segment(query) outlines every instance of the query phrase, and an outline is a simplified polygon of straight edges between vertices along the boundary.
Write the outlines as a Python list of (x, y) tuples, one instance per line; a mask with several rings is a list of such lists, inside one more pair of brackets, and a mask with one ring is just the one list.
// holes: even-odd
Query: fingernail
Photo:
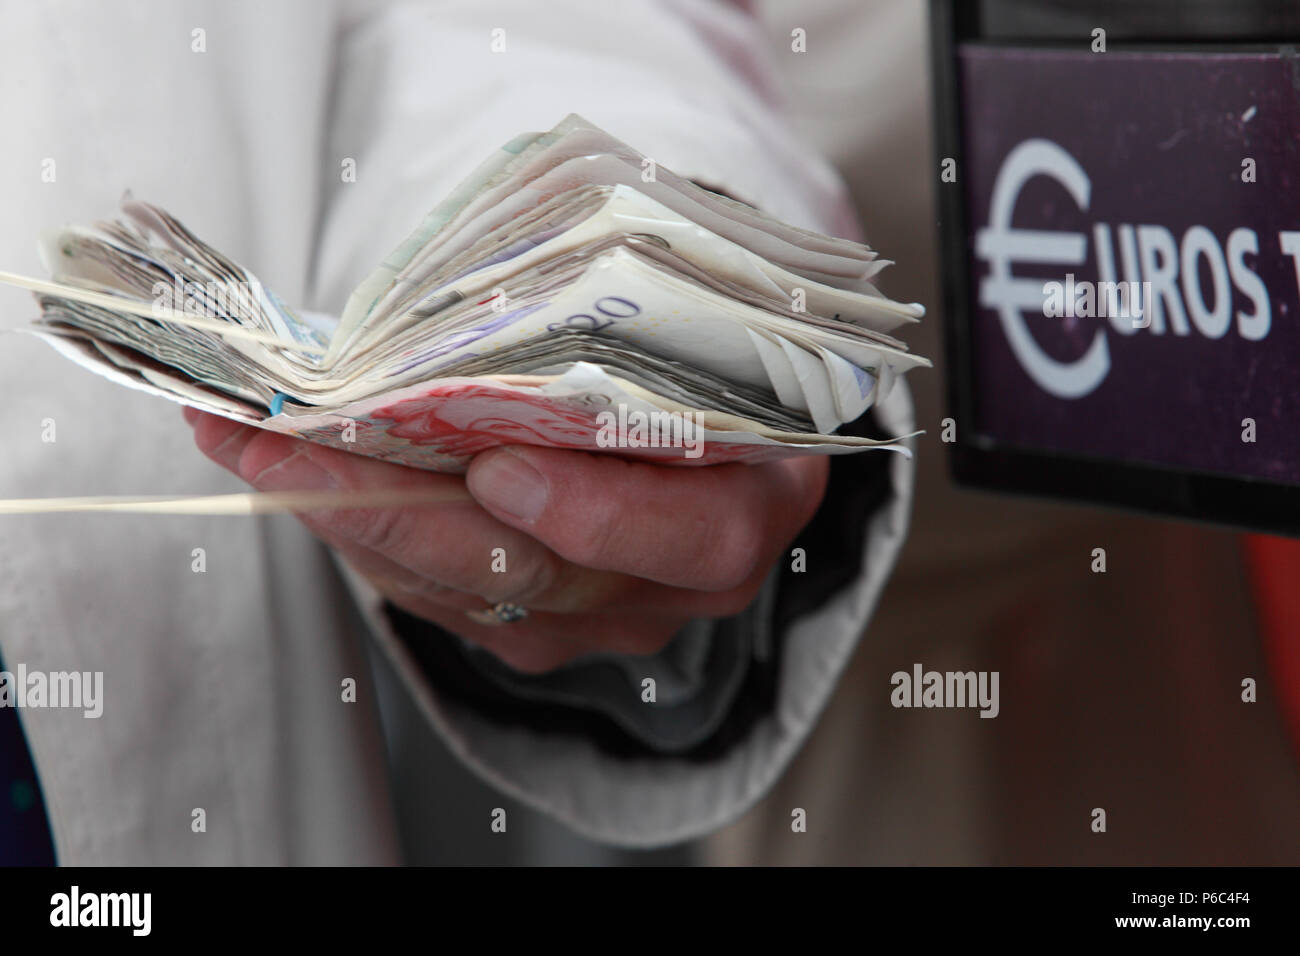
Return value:
[(470, 471), (468, 485), (475, 498), (488, 507), (527, 522), (535, 521), (545, 508), (549, 493), (547, 479), (523, 458), (512, 452), (506, 451), (494, 455)]
[(322, 490), (336, 489), (340, 487), (334, 476), (317, 464), (302, 451), (296, 451), (277, 463), (268, 467), (249, 480), (258, 490), (271, 491)]

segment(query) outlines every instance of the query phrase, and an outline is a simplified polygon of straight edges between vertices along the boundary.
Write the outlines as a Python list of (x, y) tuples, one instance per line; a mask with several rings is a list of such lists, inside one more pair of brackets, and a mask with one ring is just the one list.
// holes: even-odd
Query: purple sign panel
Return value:
[(976, 430), (1008, 446), (1300, 483), (1300, 64), (1269, 53), (1090, 53), (967, 45), (960, 50), (963, 106), (964, 184), (969, 230)]

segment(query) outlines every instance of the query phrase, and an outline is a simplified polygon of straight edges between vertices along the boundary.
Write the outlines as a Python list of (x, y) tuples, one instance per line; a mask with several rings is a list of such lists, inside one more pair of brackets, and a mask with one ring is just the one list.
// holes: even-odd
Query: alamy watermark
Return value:
[(68, 891), (53, 894), (50, 899), (51, 909), (49, 920), (51, 926), (58, 928), (111, 927), (129, 928), (134, 936), (148, 936), (151, 932), (151, 892), (84, 892), (75, 883)]
[(224, 280), (201, 282), (186, 280), (177, 275), (171, 283), (160, 281), (154, 283), (151, 289), (153, 313), (164, 320), (170, 312), (201, 318), (220, 319), (227, 316), (235, 316), (256, 308), (267, 299), (267, 293), (258, 281), (244, 282)]
[(1076, 282), (1073, 273), (1067, 273), (1064, 283), (1054, 280), (1044, 283), (1042, 290), (1044, 298), (1043, 315), (1050, 318), (1092, 318), (1131, 319), (1133, 328), (1147, 328), (1151, 323), (1144, 304), (1152, 301), (1152, 282), (1110, 281), (1094, 282), (1087, 280)]
[(980, 671), (952, 672), (924, 671), (921, 663), (915, 663), (911, 672), (898, 671), (891, 675), (891, 684), (894, 688), (890, 697), (892, 706), (896, 708), (979, 708), (981, 718), (996, 718), (1000, 711), (999, 688), (999, 672)]
[(21, 662), (14, 671), (0, 671), (0, 708), (61, 708), (82, 709), (85, 718), (99, 718), (103, 712), (103, 672), (58, 671), (48, 672), (27, 669)]
[(696, 459), (702, 456), (704, 449), (703, 412), (682, 412), (629, 410), (625, 404), (619, 404), (616, 411), (603, 410), (596, 416), (599, 427), (596, 437), (597, 445), (602, 448), (682, 448), (686, 458)]

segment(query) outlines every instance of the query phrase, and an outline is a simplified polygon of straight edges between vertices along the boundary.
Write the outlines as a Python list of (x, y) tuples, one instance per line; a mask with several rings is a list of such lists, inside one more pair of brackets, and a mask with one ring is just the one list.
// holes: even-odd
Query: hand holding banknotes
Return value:
[(753, 600), (778, 554), (813, 516), (823, 495), (830, 455), (908, 451), (903, 434), (871, 438), (836, 431), (885, 400), (899, 375), (930, 364), (895, 336), (925, 310), (884, 297), (871, 280), (886, 263), (865, 245), (797, 228), (675, 175), (575, 114), (545, 133), (522, 133), (479, 166), (352, 293), (338, 317), (290, 309), (246, 269), (200, 239), (166, 210), (127, 196), (119, 220), (61, 228), (40, 245), (51, 280), (0, 275), (35, 292), (43, 313), (32, 332), (78, 363), (126, 386), (184, 403), (203, 451), (265, 493), (259, 503), (292, 510), (394, 604), (480, 644), (520, 670), (541, 671), (594, 650), (657, 652), (688, 620), (735, 615)]
[[(468, 491), (463, 501), (415, 508), (346, 509), (303, 513), (301, 520), (395, 605), (480, 645), (517, 670), (537, 674), (594, 651), (655, 654), (689, 619), (725, 617), (739, 612), (753, 600), (774, 560), (816, 511), (824, 489), (828, 460), (812, 456), (751, 466), (730, 464), (700, 469), (676, 468), (578, 451), (511, 445), (478, 454), (464, 477), (432, 473), (359, 456), (186, 409), (199, 447), (217, 462), (263, 491), (396, 489), (437, 484)], [(482, 610), (500, 601), (527, 609), (527, 616), (504, 626), (483, 617)]]

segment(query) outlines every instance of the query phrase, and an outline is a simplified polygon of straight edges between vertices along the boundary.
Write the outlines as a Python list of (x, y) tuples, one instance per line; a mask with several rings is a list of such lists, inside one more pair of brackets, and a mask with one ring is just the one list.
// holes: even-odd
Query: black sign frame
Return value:
[[(938, 201), (948, 415), (956, 422), (955, 440), (947, 445), (952, 476), (961, 485), (984, 490), (1087, 503), (1300, 538), (1300, 485), (1012, 446), (974, 430), (977, 374), (972, 346), (971, 255), (962, 175), (954, 182), (939, 182)], [(930, 0), (936, 177), (942, 160), (953, 157), (962, 169), (963, 113), (957, 53), (960, 43), (981, 42), (1042, 48), (1086, 48), (1092, 37), (1084, 24), (1104, 26), (1110, 48), (1243, 50), (1263, 48), (1294, 56), (1300, 41), (1300, 5), (1293, 0)]]

